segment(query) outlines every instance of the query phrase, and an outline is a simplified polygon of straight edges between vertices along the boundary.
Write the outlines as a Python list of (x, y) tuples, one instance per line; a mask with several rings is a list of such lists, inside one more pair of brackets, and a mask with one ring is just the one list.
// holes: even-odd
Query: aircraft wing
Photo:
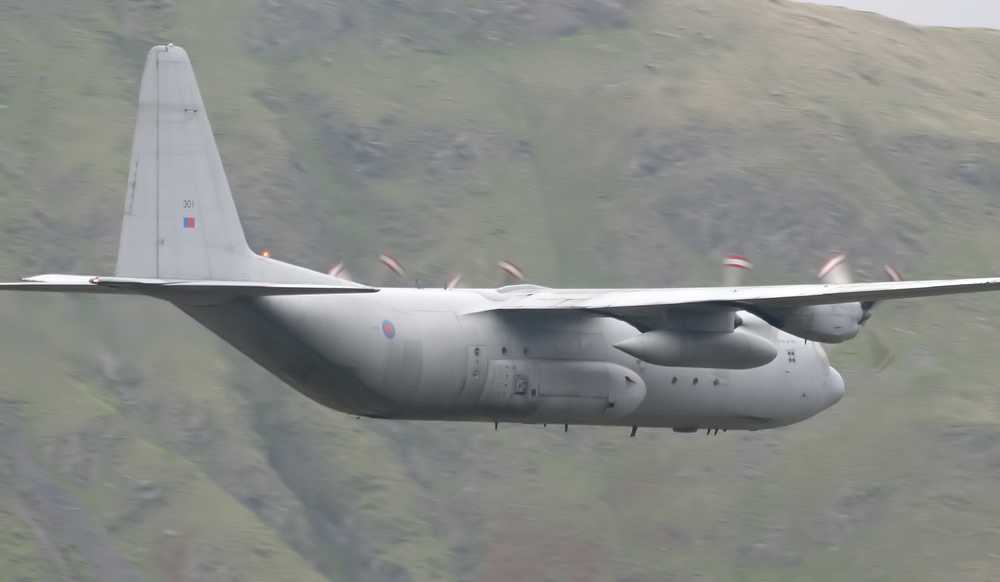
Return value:
[(565, 290), (534, 287), (497, 294), (503, 296), (498, 304), (483, 311), (515, 311), (582, 310), (605, 314), (633, 323), (647, 322), (651, 315), (670, 309), (707, 310), (720, 309), (738, 309), (764, 314), (771, 310), (813, 305), (892, 300), (1000, 290), (1000, 278), (964, 279), (838, 284), (818, 284), (694, 288)]
[(86, 293), (117, 293), (150, 295), (167, 298), (196, 294), (230, 297), (356, 293), (372, 293), (379, 289), (355, 284), (349, 285), (296, 284), (263, 282), (175, 280), (71, 275), (40, 275), (26, 278), (19, 282), (0, 283), (0, 291), (20, 291)]

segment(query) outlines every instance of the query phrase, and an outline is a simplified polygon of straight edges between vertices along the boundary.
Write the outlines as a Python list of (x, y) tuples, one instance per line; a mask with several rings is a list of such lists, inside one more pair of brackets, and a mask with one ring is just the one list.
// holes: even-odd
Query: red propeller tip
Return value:
[(744, 256), (734, 255), (729, 255), (724, 258), (723, 263), (724, 267), (748, 270), (752, 270), (753, 266), (752, 262)]
[(828, 260), (821, 268), (817, 274), (818, 278), (823, 279), (846, 261), (846, 254), (837, 254)]
[(379, 255), (379, 261), (391, 271), (400, 277), (405, 277), (405, 271), (400, 262), (385, 252)]
[(525, 279), (525, 275), (522, 269), (510, 261), (502, 260), (497, 263), (499, 268), (515, 280), (522, 281)]

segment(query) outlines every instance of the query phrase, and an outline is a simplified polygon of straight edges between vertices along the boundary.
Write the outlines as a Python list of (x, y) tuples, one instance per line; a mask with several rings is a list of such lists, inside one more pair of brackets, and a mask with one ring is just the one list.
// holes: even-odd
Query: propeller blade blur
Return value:
[(723, 260), (723, 282), (726, 287), (734, 287), (743, 285), (747, 274), (752, 270), (753, 266), (752, 262), (744, 256), (736, 255), (728, 255)]
[(509, 280), (519, 283), (525, 281), (525, 275), (523, 270), (512, 262), (505, 260), (498, 261), (498, 266), (505, 274)]
[[(873, 310), (879, 302), (873, 301), (861, 302), (862, 317), (859, 323), (867, 330), (868, 342), (865, 351), (869, 352), (870, 364), (877, 373), (886, 369), (895, 359), (895, 352), (874, 329), (866, 325), (871, 319)], [(825, 284), (850, 284), (854, 280), (845, 254), (841, 253), (835, 255), (825, 262), (817, 274), (818, 278)], [(884, 265), (883, 270), (891, 281), (902, 281), (902, 276), (896, 269), (888, 265)]]
[(848, 284), (852, 282), (852, 278), (845, 254), (837, 254), (828, 260), (820, 269), (817, 276), (823, 283), (832, 284)]
[(342, 260), (332, 266), (328, 271), (328, 275), (341, 279), (351, 281), (353, 280), (351, 275), (349, 271), (348, 272)]
[(381, 263), (400, 278), (405, 278), (405, 270), (397, 259), (386, 253), (381, 253), (378, 258)]
[(872, 368), (877, 372), (882, 372), (894, 362), (896, 356), (895, 352), (882, 338), (875, 330), (868, 328), (868, 334), (871, 347), (870, 351)]

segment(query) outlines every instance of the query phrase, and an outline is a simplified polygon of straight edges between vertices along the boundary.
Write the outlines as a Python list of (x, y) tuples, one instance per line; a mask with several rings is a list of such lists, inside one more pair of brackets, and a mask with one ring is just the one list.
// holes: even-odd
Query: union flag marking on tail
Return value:
[(196, 221), (195, 217), (185, 216), (183, 219), (183, 228), (188, 229), (196, 229)]

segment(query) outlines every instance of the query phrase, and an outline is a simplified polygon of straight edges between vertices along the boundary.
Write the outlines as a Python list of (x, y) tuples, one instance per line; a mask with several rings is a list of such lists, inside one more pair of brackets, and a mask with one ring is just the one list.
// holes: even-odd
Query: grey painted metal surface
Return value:
[(140, 88), (137, 120), (116, 273), (122, 276), (185, 279), (243, 279), (246, 275), (244, 264), (250, 255), (189, 57), (181, 47), (161, 46), (149, 51)]
[(116, 274), (112, 276), (45, 275), (0, 285), (0, 290), (140, 294), (169, 301), (301, 393), (326, 406), (352, 414), (386, 418), (671, 427), (685, 433), (697, 428), (758, 430), (799, 422), (835, 404), (844, 395), (844, 383), (815, 339), (843, 341), (854, 337), (878, 300), (999, 289), (1000, 278), (942, 281), (661, 289), (550, 289), (533, 285), (516, 285), (500, 289), (431, 289), (373, 288), (257, 255), (248, 248), (188, 56), (179, 46), (158, 46), (150, 51), (141, 83), (138, 115)]

